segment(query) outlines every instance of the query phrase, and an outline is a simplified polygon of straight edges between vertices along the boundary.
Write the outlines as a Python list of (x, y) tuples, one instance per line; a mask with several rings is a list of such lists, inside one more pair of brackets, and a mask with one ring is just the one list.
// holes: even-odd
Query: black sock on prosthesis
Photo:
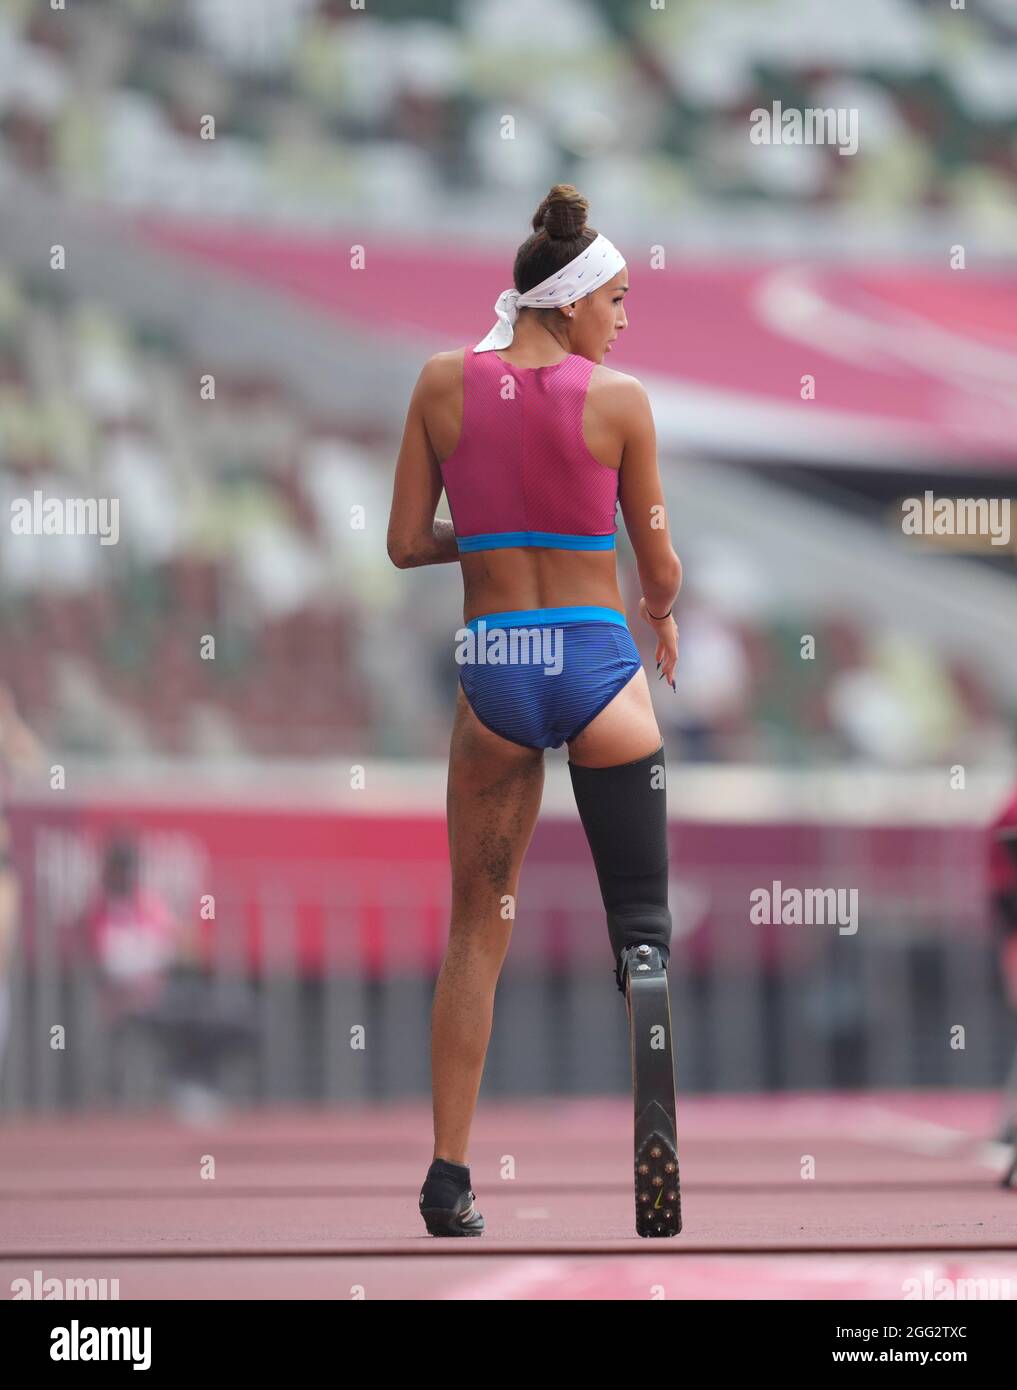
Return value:
[(656, 752), (636, 761), (612, 767), (590, 768), (568, 763), (577, 806), (592, 853), (606, 912), (610, 939), (615, 958), (615, 976), (618, 988), (624, 992), (620, 954), (625, 947), (646, 943), (659, 948), (664, 966), (668, 964), (672, 925), (668, 901), (668, 856), (664, 744)]

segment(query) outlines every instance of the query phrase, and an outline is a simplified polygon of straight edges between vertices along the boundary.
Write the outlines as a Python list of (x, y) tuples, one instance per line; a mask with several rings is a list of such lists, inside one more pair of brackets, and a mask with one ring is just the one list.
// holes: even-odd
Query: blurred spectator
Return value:
[(122, 1075), (134, 1052), (167, 1059), (171, 1103), (180, 1119), (200, 1125), (220, 1117), (225, 1107), (218, 1078), (219, 1063), (229, 1054), (251, 1050), (257, 1035), (255, 1005), (239, 982), (215, 981), (200, 962), (201, 948), (197, 928), (184, 929), (159, 895), (140, 886), (138, 845), (123, 832), (112, 839), (106, 849), (101, 894), (85, 918), (87, 934), (99, 973), (103, 1008), (112, 1036), (114, 1057)]
[(102, 984), (102, 999), (107, 1020), (114, 1028), (122, 1020), (144, 1015), (155, 1007), (162, 997), (171, 964), (176, 959), (182, 940), (179, 925), (162, 897), (140, 885), (138, 851), (135, 841), (123, 833), (110, 841), (105, 852), (100, 894), (88, 912), (86, 926), (91, 957), (98, 968)]
[(860, 660), (850, 663), (834, 677), (827, 697), (832, 723), (851, 750), (878, 764), (903, 767), (945, 755), (957, 733), (961, 713), (947, 672), (926, 645), (899, 631), (873, 635)]

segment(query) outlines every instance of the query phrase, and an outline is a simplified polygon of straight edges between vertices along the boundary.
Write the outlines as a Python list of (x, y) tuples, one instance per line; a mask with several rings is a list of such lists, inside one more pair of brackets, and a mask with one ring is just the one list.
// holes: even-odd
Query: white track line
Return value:
[(485, 1278), (473, 1278), (468, 1285), (457, 1287), (442, 1295), (443, 1300), (465, 1301), (510, 1300), (524, 1293), (531, 1295), (542, 1286), (550, 1285), (559, 1286), (572, 1266), (569, 1261), (550, 1257), (524, 1259), (509, 1267), (498, 1271)]
[(970, 1132), (905, 1114), (884, 1106), (870, 1105), (858, 1115), (858, 1128), (852, 1125), (851, 1133), (853, 1137), (928, 1156), (962, 1158), (989, 1168), (1001, 1175), (1013, 1159), (1011, 1147), (995, 1141), (985, 1140)]

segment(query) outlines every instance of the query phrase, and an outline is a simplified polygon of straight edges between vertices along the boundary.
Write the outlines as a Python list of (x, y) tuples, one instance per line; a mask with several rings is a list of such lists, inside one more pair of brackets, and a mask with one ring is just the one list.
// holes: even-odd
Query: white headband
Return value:
[(519, 307), (555, 307), (574, 302), (595, 290), (614, 277), (627, 264), (620, 252), (604, 235), (598, 234), (592, 243), (561, 270), (522, 294), (514, 288), (506, 290), (499, 296), (495, 308), (498, 321), (482, 341), (473, 348), (474, 353), (506, 348), (512, 343)]

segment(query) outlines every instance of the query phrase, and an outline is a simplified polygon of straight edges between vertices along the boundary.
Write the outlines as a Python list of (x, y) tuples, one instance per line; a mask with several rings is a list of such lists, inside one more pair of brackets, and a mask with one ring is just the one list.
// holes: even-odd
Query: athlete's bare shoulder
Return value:
[(463, 360), (468, 348), (461, 347), (456, 349), (438, 352), (428, 358), (421, 370), (418, 383), (418, 390), (428, 396), (432, 394), (439, 395), (462, 382)]
[(637, 377), (608, 367), (603, 364), (596, 364), (590, 379), (590, 390), (595, 392), (598, 405), (607, 413), (621, 417), (648, 409), (648, 397), (645, 387)]
[(430, 368), (437, 371), (461, 368), (465, 354), (469, 350), (466, 346), (434, 353), (425, 364), (425, 369)]
[(596, 363), (591, 378), (591, 384), (597, 384), (614, 390), (618, 392), (641, 392), (645, 389), (637, 377), (607, 366), (602, 363)]

